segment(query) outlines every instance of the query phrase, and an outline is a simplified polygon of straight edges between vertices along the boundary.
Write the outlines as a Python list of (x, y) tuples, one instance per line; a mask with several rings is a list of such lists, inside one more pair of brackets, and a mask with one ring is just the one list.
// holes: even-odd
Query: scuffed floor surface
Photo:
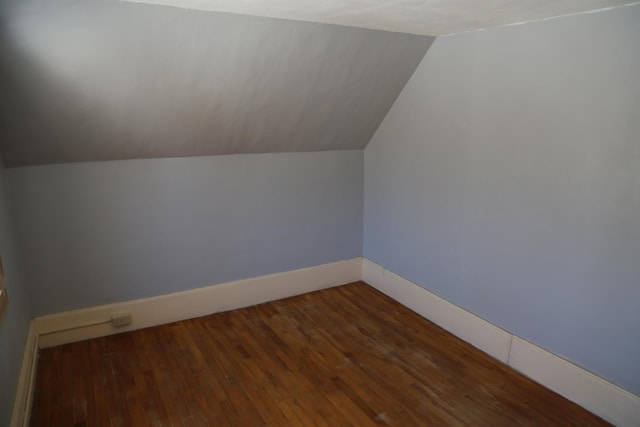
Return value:
[(390, 425), (399, 426), (563, 426), (600, 426), (608, 424), (578, 406), (539, 385), (460, 340), (360, 281), (356, 283), (243, 309), (43, 350), (40, 355), (36, 395), (32, 415), (32, 426), (348, 426)]

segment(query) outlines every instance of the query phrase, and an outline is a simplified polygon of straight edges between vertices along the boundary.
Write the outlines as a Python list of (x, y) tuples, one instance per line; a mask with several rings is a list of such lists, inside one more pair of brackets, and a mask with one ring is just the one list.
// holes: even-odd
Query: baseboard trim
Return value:
[(466, 341), (504, 363), (508, 361), (511, 342), (511, 334), (504, 330), (457, 306), (369, 260), (365, 258), (363, 262), (363, 280), (372, 286), (453, 334)]
[[(38, 317), (31, 322), (21, 368), (18, 388), (10, 426), (15, 427), (29, 426), (36, 374), (38, 349), (197, 317), (258, 304), (362, 280), (426, 318), (490, 355), (615, 425), (640, 427), (640, 397), (540, 347), (504, 330), (365, 258), (354, 259), (195, 289), (182, 292)], [(114, 328), (109, 324), (94, 324), (108, 320), (112, 312), (130, 311), (133, 316), (133, 324), (122, 328)]]
[(364, 257), (362, 264), (362, 277), (365, 282), (462, 339), (548, 388), (585, 408), (609, 422), (622, 427), (640, 426), (640, 397), (536, 345), (506, 331), (442, 298)]
[[(258, 304), (361, 280), (362, 268), (362, 257), (280, 273), (204, 287), (170, 294), (42, 316), (34, 319), (35, 328), (39, 336), (39, 347), (43, 348), (159, 325)], [(108, 322), (113, 312), (131, 312), (133, 320), (127, 327), (114, 328)]]
[(580, 367), (557, 355), (519, 337), (514, 335), (510, 353), (509, 365), (531, 378), (615, 425), (623, 427), (640, 427), (640, 397)]
[(15, 427), (25, 427), (29, 426), (36, 376), (36, 372), (38, 356), (38, 336), (33, 320), (30, 324), (22, 360), (15, 400), (11, 417), (10, 426)]
[[(10, 427), (25, 427), (29, 426), (37, 369), (38, 349), (159, 325), (253, 305), (319, 290), (360, 280), (362, 276), (362, 257), (280, 273), (215, 285), (181, 292), (37, 317), (31, 321), (24, 352)], [(128, 327), (114, 328), (107, 322), (111, 313), (127, 311), (132, 313), (133, 321)]]

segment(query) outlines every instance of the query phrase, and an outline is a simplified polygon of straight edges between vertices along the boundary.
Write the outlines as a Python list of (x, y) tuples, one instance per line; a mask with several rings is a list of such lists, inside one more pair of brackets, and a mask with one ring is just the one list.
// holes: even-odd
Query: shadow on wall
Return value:
[(328, 25), (110, 1), (73, 2), (64, 0), (26, 1), (5, 14), (3, 49), (3, 73), (7, 74), (10, 92), (2, 100), (4, 122), (1, 136), (6, 140), (4, 151), (8, 166), (133, 158), (175, 157), (239, 153), (315, 151), (364, 148), (433, 40), (429, 37)]
[(100, 122), (96, 107), (80, 93), (72, 81), (67, 81), (31, 52), (22, 40), (15, 34), (11, 32), (11, 25), (4, 23), (0, 27), (0, 78), (3, 83), (3, 95), (0, 99), (0, 133), (2, 137), (2, 146), (3, 158), (25, 157), (47, 158), (54, 155), (57, 141), (65, 140), (75, 145), (75, 149), (80, 153), (89, 146), (87, 136), (106, 138), (106, 126)]
[[(33, 291), (33, 314), (38, 315), (156, 295), (332, 262), (362, 255), (362, 150), (336, 151), (156, 159), (63, 164), (8, 169), (7, 180), (24, 258), (37, 261), (25, 273)], [(181, 29), (194, 22), (234, 19), (243, 27), (244, 17), (188, 12), (177, 9), (107, 2), (71, 2), (75, 9), (61, 12), (47, 2), (36, 10), (19, 13), (2, 40), (2, 77), (11, 83), (10, 95), (2, 98), (2, 133), (13, 143), (3, 147), (15, 166), (25, 159), (30, 163), (164, 155), (163, 143), (180, 151), (202, 132), (203, 137), (218, 138), (218, 123), (201, 115), (199, 124), (192, 126), (191, 113), (203, 95), (193, 88), (193, 99), (182, 93), (183, 84), (199, 86), (216, 78), (199, 79), (217, 66), (209, 57), (179, 62), (190, 48), (157, 51), (157, 56), (137, 57), (144, 46), (159, 50), (163, 41), (153, 39), (166, 23), (168, 12)], [(324, 26), (248, 18), (250, 26), (269, 28), (284, 24), (284, 30), (275, 30), (277, 39), (291, 33), (302, 34), (310, 28), (322, 37)], [(425, 52), (425, 38), (391, 35), (390, 47), (397, 42), (416, 47), (414, 52)], [(311, 76), (296, 70), (295, 78), (311, 82), (311, 87), (332, 83), (321, 68)], [(283, 141), (299, 142), (294, 130), (267, 115), (259, 119), (288, 133)], [(80, 10), (96, 14), (95, 8), (104, 8), (101, 24), (83, 23)], [(375, 31), (366, 57), (377, 62), (375, 41), (385, 41), (390, 34)], [(366, 41), (359, 31), (335, 27), (353, 35), (353, 42), (339, 57)], [(341, 81), (361, 88), (358, 75), (337, 67), (334, 72), (345, 73)], [(140, 31), (131, 23), (148, 18), (155, 22), (150, 31)], [(251, 117), (233, 114), (222, 119), (238, 127)], [(109, 25), (111, 17), (121, 15), (122, 8), (133, 13), (123, 17), (124, 27)], [(181, 63), (179, 69), (165, 70), (160, 58)], [(316, 40), (328, 49), (336, 36), (331, 33)], [(303, 38), (284, 57), (289, 61), (306, 42)], [(239, 70), (255, 74), (263, 68), (252, 62)], [(118, 43), (104, 47), (101, 43), (117, 36)], [(260, 38), (254, 35), (245, 45), (255, 47)], [(236, 60), (251, 59), (246, 48)], [(384, 76), (375, 70), (370, 84)], [(221, 101), (214, 96), (208, 101), (215, 105)], [(240, 129), (235, 141), (244, 137), (244, 130)], [(267, 140), (266, 149), (278, 148)], [(321, 90), (317, 96), (333, 98)], [(286, 78), (275, 73), (276, 82)], [(222, 105), (232, 111), (237, 105)]]

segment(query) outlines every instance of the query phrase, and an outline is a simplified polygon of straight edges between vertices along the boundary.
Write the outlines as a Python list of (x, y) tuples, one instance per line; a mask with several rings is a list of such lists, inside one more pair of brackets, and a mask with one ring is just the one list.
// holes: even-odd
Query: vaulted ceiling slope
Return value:
[(170, 5), (178, 7), (203, 10), (213, 10), (237, 13), (343, 25), (417, 34), (437, 36), (530, 21), (630, 4), (633, 0), (241, 0), (124, 0), (136, 2)]
[(267, 152), (362, 149), (368, 142), (434, 38), (348, 27), (103, 0), (23, 0), (4, 10), (0, 24), (0, 59), (3, 94), (0, 98), (0, 135), (5, 165), (9, 167), (66, 162)]

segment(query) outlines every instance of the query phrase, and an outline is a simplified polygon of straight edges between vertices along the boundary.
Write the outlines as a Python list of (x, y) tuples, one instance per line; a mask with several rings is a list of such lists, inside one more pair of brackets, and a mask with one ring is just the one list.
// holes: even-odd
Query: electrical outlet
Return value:
[(132, 320), (132, 316), (130, 312), (120, 312), (116, 313), (112, 313), (111, 316), (111, 322), (113, 327), (122, 327), (131, 324)]

